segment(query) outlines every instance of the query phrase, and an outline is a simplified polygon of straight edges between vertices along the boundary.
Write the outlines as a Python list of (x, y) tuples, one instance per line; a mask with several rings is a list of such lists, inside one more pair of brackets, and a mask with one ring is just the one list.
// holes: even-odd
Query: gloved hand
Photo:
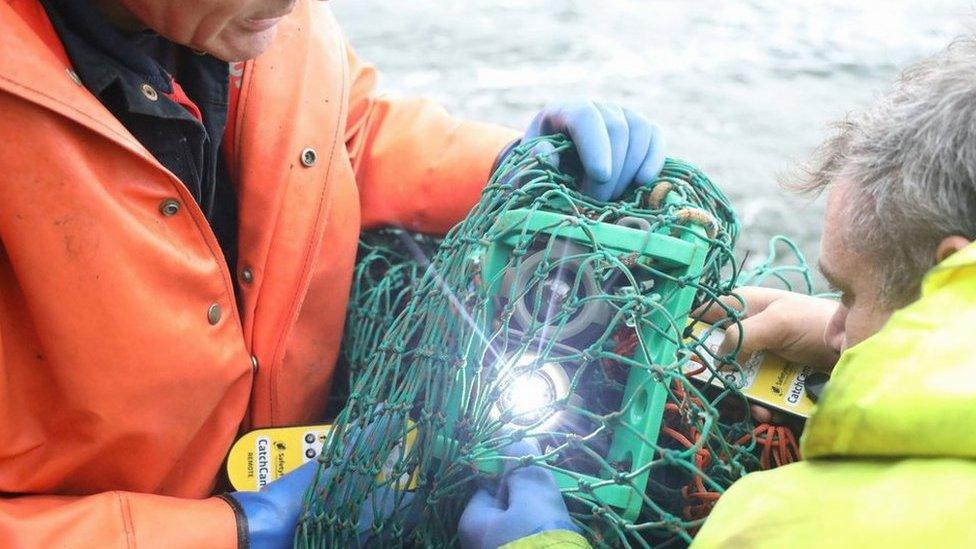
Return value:
[(656, 178), (664, 165), (665, 153), (664, 141), (657, 127), (643, 116), (620, 106), (583, 100), (557, 103), (546, 106), (540, 111), (527, 128), (523, 140), (558, 133), (566, 134), (575, 144), (582, 167), (582, 193), (602, 201), (617, 199), (631, 184), (648, 185)]
[[(522, 538), (550, 530), (566, 530), (578, 532), (578, 528), (571, 521), (568, 511), (551, 473), (540, 466), (516, 466), (508, 467), (494, 493), (485, 488), (480, 488), (469, 501), (460, 519), (459, 530), (461, 544), (464, 549), (493, 549)], [(535, 442), (524, 440), (507, 446), (501, 453), (513, 457), (540, 454)]]

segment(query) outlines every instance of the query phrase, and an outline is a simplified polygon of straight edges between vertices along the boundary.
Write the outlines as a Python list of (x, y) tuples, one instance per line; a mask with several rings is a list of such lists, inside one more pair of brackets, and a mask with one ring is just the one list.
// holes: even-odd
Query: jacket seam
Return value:
[(125, 535), (125, 547), (132, 549), (136, 547), (134, 536), (134, 526), (132, 523), (131, 511), (128, 500), (122, 493), (116, 491), (114, 494), (118, 502)]
[[(247, 60), (242, 73), (242, 85), (235, 107), (235, 116), (233, 141), (232, 145), (234, 153), (234, 174), (238, 184), (243, 179), (242, 138), (244, 123), (248, 113), (246, 107), (254, 81), (253, 72), (254, 60)], [(243, 309), (238, 311), (238, 316), (246, 346), (250, 355), (254, 353), (254, 330), (255, 322), (252, 313), (249, 333), (245, 333), (244, 319), (241, 315)], [(256, 285), (252, 290), (255, 296), (260, 296), (260, 286)], [(252, 375), (251, 396), (253, 393), (256, 375)], [(244, 414), (249, 415), (251, 411), (250, 401)], [(260, 276), (255, 282), (263, 284), (264, 277)], [(231, 274), (232, 278), (237, 276), (236, 272)], [(252, 308), (256, 309), (256, 302)], [(242, 299), (241, 305), (245, 304)]]
[[(244, 122), (247, 115), (246, 105), (253, 85), (253, 68), (255, 61), (251, 59), (244, 62), (241, 77), (241, 87), (235, 104), (230, 106), (235, 116), (231, 146), (233, 157), (232, 175), (239, 186), (243, 178), (242, 141)], [(264, 276), (256, 278), (253, 293), (254, 297), (249, 308), (246, 299), (237, 300), (235, 294), (235, 305), (244, 345), (249, 355), (256, 357), (254, 333), (256, 322), (254, 318), (256, 307), (256, 300), (260, 293), (260, 286), (263, 282)], [(245, 408), (241, 418), (239, 429), (252, 422), (253, 414), (253, 407), (252, 403), (258, 381), (259, 372), (252, 369), (251, 378), (251, 383)], [(238, 276), (238, 272), (230, 272), (232, 282)], [(240, 222), (238, 228), (238, 246), (240, 246)], [(246, 324), (245, 313), (250, 320), (250, 328)], [(239, 192), (238, 194), (238, 215), (240, 215)], [(237, 265), (240, 270), (241, 260), (239, 256)], [(250, 544), (244, 545), (238, 545), (246, 549)], [(244, 264), (248, 259), (244, 258)]]

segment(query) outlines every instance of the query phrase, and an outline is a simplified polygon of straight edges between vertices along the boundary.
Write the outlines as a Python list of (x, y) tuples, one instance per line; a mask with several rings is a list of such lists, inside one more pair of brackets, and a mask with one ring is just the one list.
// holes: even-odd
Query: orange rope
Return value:
[(766, 470), (795, 462), (801, 459), (799, 448), (794, 435), (789, 427), (765, 423), (757, 426), (752, 433), (745, 435), (736, 441), (736, 445), (747, 445), (753, 438), (761, 448), (760, 459), (760, 468)]
[[(701, 434), (695, 427), (684, 420), (684, 412), (689, 406), (702, 407), (702, 402), (697, 397), (689, 396), (683, 385), (676, 380), (672, 385), (672, 389), (679, 402), (668, 402), (665, 407), (666, 422), (679, 427), (677, 429), (666, 424), (661, 429), (661, 433), (685, 448), (693, 448), (700, 440)], [(686, 520), (695, 520), (706, 517), (721, 494), (709, 490), (705, 487), (703, 477), (697, 473), (690, 482), (681, 488), (681, 492), (686, 504), (683, 510), (683, 514)], [(711, 451), (703, 447), (697, 450), (693, 460), (697, 471), (704, 471), (712, 461)]]

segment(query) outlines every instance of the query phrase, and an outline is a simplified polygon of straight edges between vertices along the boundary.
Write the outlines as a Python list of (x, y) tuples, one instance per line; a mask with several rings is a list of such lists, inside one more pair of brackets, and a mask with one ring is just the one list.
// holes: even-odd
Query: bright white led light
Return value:
[(527, 427), (542, 421), (535, 429), (544, 429), (558, 420), (559, 413), (554, 408), (554, 404), (567, 396), (569, 391), (569, 380), (563, 368), (557, 364), (549, 362), (537, 367), (533, 364), (539, 357), (530, 353), (525, 353), (512, 365), (515, 369), (494, 408), (496, 418), (507, 412), (513, 425)]
[(556, 400), (555, 389), (550, 379), (540, 372), (527, 372), (514, 378), (500, 398), (500, 406), (513, 414), (513, 423), (523, 425), (529, 425), (544, 417)]

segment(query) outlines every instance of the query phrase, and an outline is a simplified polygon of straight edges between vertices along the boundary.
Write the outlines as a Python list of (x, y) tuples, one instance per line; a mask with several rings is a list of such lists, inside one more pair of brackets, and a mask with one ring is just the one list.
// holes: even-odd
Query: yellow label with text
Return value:
[[(245, 434), (232, 445), (226, 464), (227, 475), (233, 488), (238, 491), (256, 491), (302, 465), (317, 458), (321, 451), (332, 425), (317, 425), (260, 429)], [(412, 446), (416, 437), (416, 427), (408, 421), (409, 430), (406, 435), (405, 444), (397, 444), (390, 452), (378, 476), (380, 480), (392, 473), (395, 464)], [(415, 487), (416, 479), (412, 476), (400, 480), (400, 485), (410, 489)]]

